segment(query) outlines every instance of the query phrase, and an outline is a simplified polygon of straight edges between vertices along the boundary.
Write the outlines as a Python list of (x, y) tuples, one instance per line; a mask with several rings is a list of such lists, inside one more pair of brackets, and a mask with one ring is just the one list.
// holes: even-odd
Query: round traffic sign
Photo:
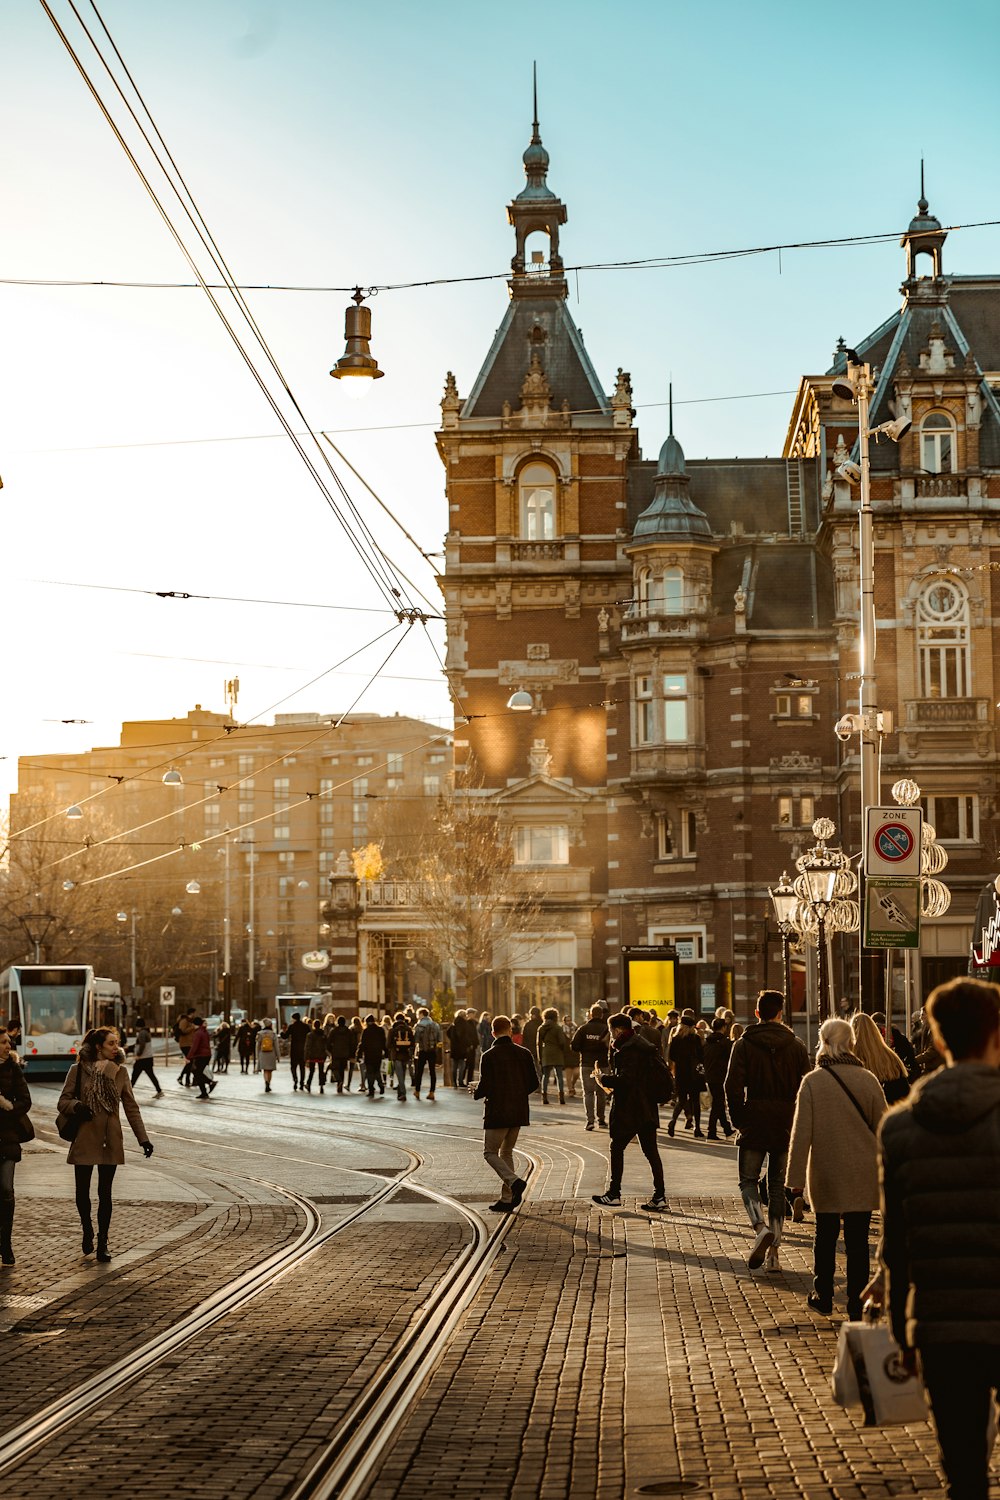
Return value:
[(888, 823), (879, 828), (875, 835), (875, 848), (880, 858), (894, 864), (904, 861), (911, 856), (914, 846), (914, 837), (908, 826), (902, 823)]

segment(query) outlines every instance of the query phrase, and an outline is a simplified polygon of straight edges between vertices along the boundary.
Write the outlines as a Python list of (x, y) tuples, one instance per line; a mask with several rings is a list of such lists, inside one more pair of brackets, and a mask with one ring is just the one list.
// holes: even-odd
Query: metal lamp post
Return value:
[(799, 899), (789, 880), (787, 872), (783, 872), (779, 883), (775, 889), (769, 888), (768, 893), (771, 899), (782, 942), (782, 963), (783, 991), (788, 1007), (791, 1003), (791, 979), (790, 950), (793, 938), (798, 936), (798, 930), (795, 924), (795, 917)]
[[(878, 744), (882, 735), (891, 731), (891, 716), (880, 712), (877, 705), (874, 535), (870, 477), (869, 438), (884, 436), (898, 443), (912, 425), (908, 418), (898, 418), (869, 429), (870, 402), (876, 388), (871, 365), (864, 363), (854, 350), (847, 349), (847, 374), (832, 381), (832, 395), (857, 404), (859, 432), (859, 463), (847, 462), (837, 469), (838, 476), (860, 487), (859, 531), (860, 632), (859, 636), (860, 714), (846, 716), (840, 721), (847, 726), (840, 737), (846, 739), (856, 732), (860, 735), (861, 797), (861, 825), (863, 838), (868, 808), (880, 805)], [(859, 939), (859, 996), (861, 992), (863, 968), (863, 932)]]
[(122, 924), (130, 922), (130, 1005), (134, 1004), (137, 978), (136, 951), (136, 925), (137, 911), (133, 905), (130, 913), (123, 911), (117, 913), (117, 921)]
[(819, 818), (811, 826), (817, 843), (795, 861), (798, 874), (792, 887), (799, 899), (795, 919), (805, 939), (816, 943), (818, 956), (818, 1020), (820, 1024), (830, 1016), (828, 960), (827, 944), (833, 931), (854, 932), (860, 924), (860, 910), (857, 902), (850, 898), (858, 883), (848, 856), (827, 844), (837, 830), (829, 818)]

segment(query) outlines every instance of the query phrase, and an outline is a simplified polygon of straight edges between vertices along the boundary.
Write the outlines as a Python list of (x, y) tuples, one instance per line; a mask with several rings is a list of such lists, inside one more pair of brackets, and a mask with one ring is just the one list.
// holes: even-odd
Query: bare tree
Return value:
[(412, 900), (427, 937), (427, 949), (419, 956), (428, 972), (453, 970), (459, 1002), (471, 1003), (476, 982), (502, 962), (509, 963), (511, 951), (531, 943), (541, 917), (541, 889), (535, 879), (516, 870), (510, 831), (499, 821), (493, 801), (478, 788), (466, 786), (441, 799), (424, 833)]

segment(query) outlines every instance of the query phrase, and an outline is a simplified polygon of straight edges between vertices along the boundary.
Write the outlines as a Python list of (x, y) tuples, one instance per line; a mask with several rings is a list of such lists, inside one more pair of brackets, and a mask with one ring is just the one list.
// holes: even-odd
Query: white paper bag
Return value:
[(841, 1326), (833, 1382), (833, 1398), (845, 1406), (859, 1404), (864, 1408), (866, 1426), (884, 1426), (923, 1422), (929, 1418), (921, 1378), (907, 1372), (902, 1365), (899, 1348), (886, 1324), (848, 1323)]

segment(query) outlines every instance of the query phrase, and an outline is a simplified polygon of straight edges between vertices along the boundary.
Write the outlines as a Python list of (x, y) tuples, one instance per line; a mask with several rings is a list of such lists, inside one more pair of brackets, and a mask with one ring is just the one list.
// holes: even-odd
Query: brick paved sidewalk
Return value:
[(419, 1500), (443, 1494), (613, 1500), (644, 1492), (745, 1500), (761, 1497), (854, 1500), (940, 1496), (942, 1488), (930, 1424), (880, 1431), (863, 1429), (860, 1414), (835, 1407), (829, 1393), (838, 1322), (813, 1316), (803, 1303), (811, 1284), (812, 1225), (788, 1226), (781, 1274), (750, 1273), (744, 1261), (751, 1241), (741, 1204), (733, 1197), (686, 1198), (664, 1218), (641, 1214), (633, 1197), (619, 1211), (593, 1209), (588, 1201), (534, 1202), (529, 1197), (507, 1239), (507, 1250), (415, 1411), (401, 1430), (370, 1494), (378, 1500)]

